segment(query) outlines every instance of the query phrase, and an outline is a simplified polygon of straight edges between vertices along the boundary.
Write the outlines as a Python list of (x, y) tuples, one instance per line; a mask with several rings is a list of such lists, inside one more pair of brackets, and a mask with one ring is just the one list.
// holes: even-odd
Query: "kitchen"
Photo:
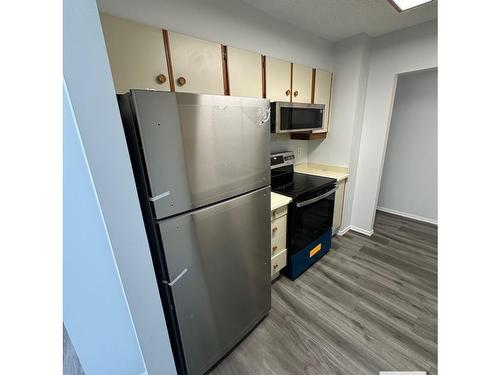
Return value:
[(455, 375), (496, 373), (500, 330), (498, 230), (498, 162), (500, 158), (498, 118), (500, 3), (493, 1), (383, 0), (67, 0), (44, 2), (3, 2), (1, 27), (2, 59), (2, 222), (0, 271), (2, 374), (123, 375), (228, 374)]
[[(162, 361), (151, 366), (165, 369), (174, 364), (177, 373), (233, 373), (252, 368), (261, 373), (302, 373), (306, 367), (325, 374), (337, 370), (347, 373), (370, 373), (390, 369), (437, 371), (437, 348), (435, 340), (435, 262), (427, 263), (435, 243), (432, 230), (417, 223), (418, 232), (431, 232), (426, 248), (426, 260), (407, 273), (418, 289), (404, 295), (397, 292), (398, 281), (379, 263), (384, 255), (365, 249), (378, 248), (377, 240), (387, 245), (394, 232), (380, 239), (374, 229), (381, 222), (387, 223), (381, 233), (395, 224), (390, 217), (376, 217), (377, 192), (382, 170), (387, 123), (382, 121), (375, 140), (370, 139), (371, 153), (367, 153), (365, 128), (372, 127), (365, 115), (375, 108), (389, 119), (394, 88), (374, 91), (371, 73), (378, 70), (377, 52), (393, 39), (415, 41), (417, 59), (408, 58), (408, 50), (393, 52), (408, 66), (393, 65), (386, 74), (393, 80), (395, 72), (428, 69), (436, 66), (436, 6), (432, 4), (410, 21), (419, 23), (400, 32), (379, 32), (378, 40), (363, 33), (340, 41), (333, 47), (323, 39), (309, 34), (246, 4), (217, 7), (198, 2), (144, 2), (139, 12), (133, 2), (101, 1), (98, 5), (103, 51), (107, 57), (128, 151), (151, 254), (154, 273), (149, 272), (160, 292), (162, 318), (157, 311), (155, 320), (168, 328), (160, 338), (149, 317), (131, 280), (141, 277), (132, 267), (130, 254), (117, 255), (118, 268), (132, 279), (123, 282), (143, 354), (152, 346), (148, 362)], [(420, 293), (426, 294), (423, 303), (431, 311), (423, 316), (408, 304)], [(407, 329), (418, 317), (426, 323), (426, 330)], [(198, 251), (201, 245), (209, 254), (220, 254), (216, 261), (208, 260)], [(386, 318), (401, 317), (401, 323), (387, 326)], [(228, 215), (208, 214), (209, 210), (222, 208)], [(72, 56), (68, 48), (68, 60), (82, 58), (83, 51)], [(390, 344), (391, 333), (401, 338), (397, 344)], [(312, 340), (311, 348), (294, 349)], [(178, 257), (178, 248), (191, 249)], [(314, 310), (323, 312), (325, 319), (319, 319)], [(376, 172), (366, 183), (367, 171)], [(390, 3), (384, 2), (390, 12), (395, 11)], [(316, 308), (302, 311), (308, 303)], [(248, 215), (262, 218), (245, 221)], [(297, 294), (297, 301), (290, 301), (290, 295)], [(253, 260), (244, 255), (256, 252)], [(282, 345), (283, 338), (294, 346)], [(252, 19), (258, 27), (248, 25)]]

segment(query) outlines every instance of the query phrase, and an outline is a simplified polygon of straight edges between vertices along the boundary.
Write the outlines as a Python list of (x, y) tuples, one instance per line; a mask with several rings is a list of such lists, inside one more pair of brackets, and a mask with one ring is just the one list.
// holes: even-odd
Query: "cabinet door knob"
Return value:
[(291, 92), (290, 90), (286, 90), (286, 96), (289, 96)]
[(178, 78), (177, 81), (178, 86), (183, 86), (187, 82), (186, 78), (181, 76), (181, 77)]
[(156, 78), (158, 82), (158, 83), (162, 84), (166, 82), (166, 76), (163, 74), (159, 74)]
[(277, 250), (277, 245), (274, 245), (272, 248), (272, 250), (273, 252)]
[(294, 91), (293, 95), (295, 96), (293, 97), (297, 97), (299, 93), (297, 92), (299, 91)]
[(273, 269), (276, 269), (278, 266), (278, 264), (274, 264), (273, 267)]
[(276, 232), (278, 228), (277, 227), (273, 227), (275, 228), (272, 228), (272, 233), (275, 233)]

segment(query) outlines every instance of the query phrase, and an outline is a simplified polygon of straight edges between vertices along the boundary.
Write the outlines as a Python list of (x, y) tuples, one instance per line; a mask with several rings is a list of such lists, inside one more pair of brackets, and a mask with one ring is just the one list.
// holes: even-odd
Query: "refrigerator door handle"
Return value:
[(269, 119), (271, 114), (271, 109), (269, 108), (266, 109), (266, 114), (264, 119), (262, 119), (260, 123), (261, 125), (261, 126), (265, 124)]
[(181, 273), (170, 282), (163, 280), (163, 283), (169, 285), (171, 287), (185, 274), (188, 270), (186, 267)]
[(150, 198), (148, 199), (152, 202), (154, 202), (160, 199), (170, 195), (170, 191), (167, 191), (165, 192)]

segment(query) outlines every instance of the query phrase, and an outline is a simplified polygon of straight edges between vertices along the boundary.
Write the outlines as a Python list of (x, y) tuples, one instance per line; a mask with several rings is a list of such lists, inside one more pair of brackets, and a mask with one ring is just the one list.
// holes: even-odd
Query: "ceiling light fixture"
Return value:
[(434, 0), (388, 0), (391, 5), (399, 12), (402, 12), (433, 1)]

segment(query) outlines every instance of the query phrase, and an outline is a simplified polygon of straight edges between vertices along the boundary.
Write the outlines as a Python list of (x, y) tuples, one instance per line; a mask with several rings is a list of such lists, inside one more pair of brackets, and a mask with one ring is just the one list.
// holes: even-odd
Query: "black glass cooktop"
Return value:
[(336, 179), (293, 172), (294, 173), (286, 172), (280, 173), (280, 171), (272, 170), (272, 191), (285, 195), (293, 197), (297, 197), (300, 195), (311, 192), (316, 189), (320, 189), (328, 185), (336, 182)]

